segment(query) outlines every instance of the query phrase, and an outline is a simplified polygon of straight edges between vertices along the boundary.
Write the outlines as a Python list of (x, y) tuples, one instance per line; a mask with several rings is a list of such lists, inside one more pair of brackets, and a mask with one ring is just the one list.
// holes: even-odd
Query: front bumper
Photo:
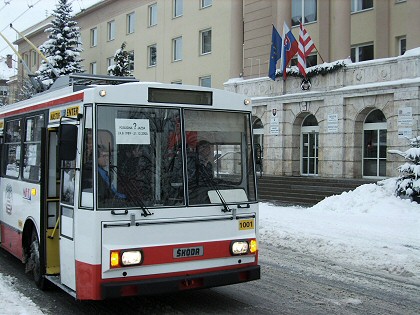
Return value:
[(113, 298), (126, 296), (150, 295), (177, 292), (185, 290), (201, 289), (240, 283), (260, 279), (260, 266), (259, 265), (244, 268), (191, 275), (136, 281), (103, 283), (101, 286), (101, 291), (102, 299)]

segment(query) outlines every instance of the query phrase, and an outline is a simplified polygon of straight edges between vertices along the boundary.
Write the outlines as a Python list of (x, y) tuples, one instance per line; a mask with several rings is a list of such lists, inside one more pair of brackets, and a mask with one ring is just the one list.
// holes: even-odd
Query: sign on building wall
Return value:
[(327, 132), (330, 133), (337, 133), (338, 131), (338, 114), (328, 114), (327, 123)]
[(404, 108), (400, 108), (398, 111), (398, 138), (411, 138), (412, 136), (412, 126), (413, 122), (412, 113), (412, 108), (410, 107), (406, 107)]
[(279, 135), (280, 132), (279, 127), (279, 119), (278, 115), (277, 110), (276, 108), (273, 108), (271, 112), (270, 127), (270, 134), (273, 135)]

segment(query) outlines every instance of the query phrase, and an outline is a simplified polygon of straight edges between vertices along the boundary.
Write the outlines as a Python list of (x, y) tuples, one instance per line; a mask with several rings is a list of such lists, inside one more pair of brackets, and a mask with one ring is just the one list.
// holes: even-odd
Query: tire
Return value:
[(41, 265), (39, 247), (39, 242), (36, 230), (34, 228), (32, 231), (30, 250), (30, 262), (32, 265), (32, 272), (34, 281), (38, 288), (42, 290), (46, 290), (46, 280), (43, 275), (41, 271)]

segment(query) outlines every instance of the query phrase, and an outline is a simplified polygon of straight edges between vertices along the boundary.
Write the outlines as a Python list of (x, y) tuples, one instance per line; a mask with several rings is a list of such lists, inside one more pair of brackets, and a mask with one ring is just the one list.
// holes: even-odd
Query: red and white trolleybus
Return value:
[(251, 106), (243, 96), (225, 91), (199, 87), (135, 82), (131, 79), (78, 75), (58, 79), (50, 90), (33, 98), (0, 108), (1, 154), (1, 209), (0, 213), (1, 247), (21, 259), (39, 287), (43, 288), (48, 280), (80, 300), (97, 300), (115, 297), (164, 293), (234, 284), (259, 279), (261, 270), (258, 261), (258, 209), (251, 123)]

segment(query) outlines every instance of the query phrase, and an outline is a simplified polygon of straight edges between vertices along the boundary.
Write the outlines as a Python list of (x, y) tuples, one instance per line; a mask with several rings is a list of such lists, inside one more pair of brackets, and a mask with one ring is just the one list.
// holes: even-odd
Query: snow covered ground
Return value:
[[(353, 191), (330, 197), (310, 208), (292, 207), (280, 207), (261, 202), (260, 211), (260, 241), (266, 244), (291, 248), (295, 250), (319, 256), (323, 255), (330, 260), (379, 272), (412, 279), (418, 282), (420, 278), (420, 205), (406, 200), (401, 200), (393, 195), (395, 180), (391, 179), (381, 182), (382, 185), (369, 184), (361, 186)], [(18, 292), (13, 286), (14, 278), (0, 274), (0, 314), (43, 314), (32, 301)]]

